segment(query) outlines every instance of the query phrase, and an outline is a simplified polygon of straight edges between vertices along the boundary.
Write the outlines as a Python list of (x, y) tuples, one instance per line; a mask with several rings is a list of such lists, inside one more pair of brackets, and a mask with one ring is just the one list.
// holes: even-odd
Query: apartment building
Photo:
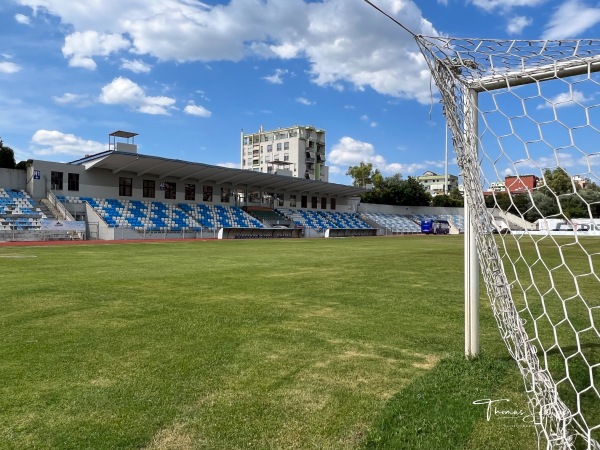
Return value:
[[(431, 171), (426, 171), (423, 175), (415, 177), (426, 189), (432, 196), (440, 195), (445, 193), (446, 178), (444, 174), (439, 175)], [(446, 190), (448, 193), (456, 186), (458, 186), (458, 176), (454, 175), (448, 174), (447, 186)]]
[(311, 126), (301, 126), (295, 125), (291, 127), (265, 131), (262, 126), (257, 133), (247, 134), (242, 130), (241, 135), (241, 168), (254, 171), (322, 181), (328, 182), (328, 168), (325, 164), (326, 159), (325, 152), (325, 131)]

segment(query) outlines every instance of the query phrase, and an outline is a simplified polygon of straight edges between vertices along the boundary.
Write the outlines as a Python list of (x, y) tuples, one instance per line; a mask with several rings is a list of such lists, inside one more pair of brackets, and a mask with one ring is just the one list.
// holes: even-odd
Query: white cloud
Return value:
[(74, 104), (78, 106), (85, 106), (91, 103), (88, 94), (80, 94), (66, 93), (61, 96), (53, 96), (52, 99), (54, 102), (60, 105)]
[(135, 73), (149, 73), (152, 66), (138, 59), (132, 60), (125, 59), (121, 59), (121, 64), (120, 68), (122, 69), (131, 71)]
[(267, 76), (266, 76), (262, 78), (273, 84), (283, 84), (283, 75), (287, 74), (289, 70), (280, 69), (276, 69), (274, 74)]
[(210, 111), (203, 107), (198, 105), (193, 104), (189, 104), (184, 108), (184, 112), (187, 114), (206, 118), (211, 117), (212, 113)]
[(558, 8), (550, 20), (543, 35), (543, 39), (562, 39), (576, 37), (588, 29), (600, 22), (600, 8), (596, 7), (588, 7), (578, 0), (567, 0)]
[(80, 67), (91, 70), (96, 69), (96, 64), (92, 57), (95, 56), (107, 56), (115, 52), (128, 49), (130, 46), (130, 42), (119, 34), (107, 34), (89, 30), (84, 32), (76, 32), (65, 37), (65, 43), (62, 49), (63, 55), (69, 59), (69, 65), (72, 67)]
[(12, 74), (20, 71), (22, 67), (17, 64), (12, 62), (4, 61), (5, 62), (0, 62), (0, 73)]
[(575, 90), (571, 92), (564, 92), (557, 95), (553, 98), (549, 99), (546, 103), (542, 105), (538, 105), (536, 109), (553, 108), (560, 108), (569, 106), (573, 106), (576, 104), (582, 104), (590, 100), (580, 91)]
[[(359, 6), (344, 0), (332, 0), (327, 2), (309, 4), (310, 31), (305, 36), (304, 52), (310, 62), (313, 81), (319, 86), (331, 86), (338, 89), (349, 83), (360, 90), (369, 87), (382, 94), (398, 97), (415, 99), (424, 104), (430, 103), (429, 79), (430, 75), (426, 63), (410, 35), (399, 30), (399, 27), (366, 4)], [(439, 34), (428, 21), (422, 17), (421, 12), (414, 3), (394, 0), (379, 1), (377, 4), (414, 32), (427, 35)]]
[(360, 118), (361, 121), (369, 122), (369, 126), (373, 128), (378, 126), (378, 123), (374, 121), (370, 121), (369, 117), (366, 115), (362, 115)]
[(584, 167), (593, 166), (600, 166), (600, 155), (596, 154), (591, 154), (579, 160), (579, 164)]
[(314, 102), (304, 97), (298, 97), (297, 99), (296, 97), (296, 102), (306, 106), (314, 105), (317, 102)]
[(524, 16), (517, 16), (510, 18), (506, 29), (508, 34), (515, 35), (521, 34), (524, 28), (532, 24), (532, 19)]
[[(347, 0), (330, 0), (322, 2), (307, 2), (303, 0), (261, 0), (231, 1), (226, 4), (211, 5), (189, 0), (109, 0), (88, 2), (83, 9), (78, 2), (59, 0), (16, 0), (22, 5), (44, 10), (61, 18), (61, 22), (76, 30), (66, 38), (63, 52), (73, 66), (95, 69), (95, 56), (108, 57), (117, 52), (129, 49), (133, 53), (152, 56), (161, 61), (237, 61), (250, 57), (285, 59), (303, 57), (309, 61), (311, 80), (318, 85), (341, 90), (348, 86), (358, 89), (371, 88), (380, 93), (400, 98), (416, 99), (423, 104), (430, 103), (430, 72), (412, 37), (365, 3), (356, 4)], [(397, 0), (380, 0), (378, 4), (415, 33), (430, 35), (438, 34), (413, 1)]]
[(328, 156), (328, 160), (335, 166), (341, 166), (347, 168), (352, 165), (357, 165), (361, 162), (372, 163), (374, 169), (378, 169), (385, 175), (392, 175), (400, 172), (403, 176), (411, 175), (419, 171), (425, 170), (429, 168), (433, 165), (439, 166), (439, 163), (428, 161), (421, 163), (401, 164), (403, 163), (388, 163), (382, 155), (376, 153), (373, 145), (369, 143), (361, 141), (346, 136), (341, 138), (339, 142), (333, 146)]
[(82, 139), (72, 134), (67, 134), (54, 130), (37, 130), (31, 139), (32, 145), (32, 150), (34, 154), (39, 156), (58, 155), (75, 155), (79, 156), (101, 152), (107, 150), (106, 145), (95, 141)]
[(102, 91), (98, 99), (101, 103), (110, 104), (119, 104), (126, 105), (137, 111), (148, 114), (169, 114), (169, 109), (173, 108), (176, 101), (175, 99), (163, 96), (147, 96), (144, 90), (138, 85), (129, 79), (122, 77), (116, 77), (113, 81), (102, 88)]
[(19, 23), (25, 25), (29, 25), (30, 23), (30, 17), (27, 16), (22, 14), (15, 14), (15, 20)]
[(232, 168), (240, 168), (240, 163), (227, 162), (223, 162), (221, 163), (217, 163), (216, 165), (221, 167)]
[(510, 10), (516, 7), (524, 7), (522, 6), (532, 7), (537, 6), (547, 1), (548, 0), (470, 0), (470, 3), (478, 7), (487, 11), (500, 10)]
[(534, 169), (543, 170), (548, 168), (553, 169), (560, 166), (564, 168), (577, 166), (577, 163), (571, 153), (556, 151), (554, 156), (545, 157), (541, 157), (534, 160), (532, 159), (526, 159), (515, 161), (514, 166), (518, 169), (517, 172), (523, 174), (525, 170), (529, 170)]
[(270, 49), (274, 54), (283, 59), (289, 59), (297, 57), (300, 53), (303, 48), (295, 43), (288, 42), (275, 46), (271, 46)]

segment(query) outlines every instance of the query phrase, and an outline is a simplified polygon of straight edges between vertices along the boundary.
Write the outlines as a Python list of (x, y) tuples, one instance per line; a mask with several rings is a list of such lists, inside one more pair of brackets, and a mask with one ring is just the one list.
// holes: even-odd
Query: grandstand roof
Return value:
[(84, 166), (86, 170), (101, 169), (106, 169), (116, 173), (123, 171), (132, 172), (139, 176), (146, 174), (156, 175), (160, 178), (175, 177), (181, 181), (210, 182), (218, 184), (228, 184), (237, 188), (294, 192), (305, 192), (328, 196), (356, 196), (368, 191), (364, 188), (293, 177), (204, 164), (186, 161), (119, 151), (106, 151), (71, 162), (70, 164)]

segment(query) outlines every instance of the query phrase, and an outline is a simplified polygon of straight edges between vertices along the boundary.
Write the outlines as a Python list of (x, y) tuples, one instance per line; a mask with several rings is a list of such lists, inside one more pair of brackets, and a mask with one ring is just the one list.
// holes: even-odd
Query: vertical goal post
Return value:
[[(600, 393), (595, 381), (600, 373), (600, 279), (597, 268), (600, 263), (600, 58), (600, 40), (502, 40), (415, 36), (440, 93), (445, 117), (463, 179), (465, 203), (465, 355), (476, 356), (479, 351), (478, 318), (478, 294), (479, 268), (500, 334), (521, 372), (538, 438), (540, 448), (577, 448), (600, 449)], [(511, 233), (496, 233), (501, 227)]]

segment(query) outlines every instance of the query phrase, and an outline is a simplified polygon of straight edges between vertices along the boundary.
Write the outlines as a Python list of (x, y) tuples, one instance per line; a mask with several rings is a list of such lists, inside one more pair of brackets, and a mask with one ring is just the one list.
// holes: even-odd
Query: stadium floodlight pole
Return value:
[[(464, 207), (465, 232), (464, 237), (464, 261), (465, 337), (465, 357), (470, 358), (478, 357), (479, 351), (479, 263), (475, 227), (472, 219), (471, 206), (473, 192), (465, 186)], [(478, 93), (472, 89), (467, 89), (465, 97), (465, 132), (470, 133), (471, 139), (465, 139), (466, 144), (464, 150), (467, 157), (477, 159), (478, 151), (478, 141), (477, 137), (478, 123)]]

